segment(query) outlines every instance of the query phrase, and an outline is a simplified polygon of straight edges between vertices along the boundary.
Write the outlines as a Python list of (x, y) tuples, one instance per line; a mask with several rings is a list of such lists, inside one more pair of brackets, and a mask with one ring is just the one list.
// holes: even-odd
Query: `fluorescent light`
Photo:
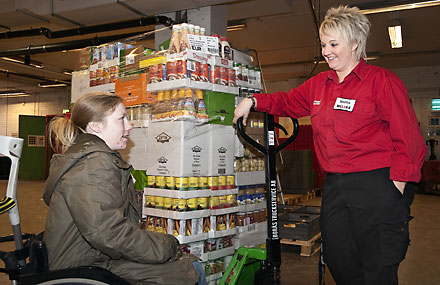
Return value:
[(402, 48), (403, 45), (402, 36), (401, 26), (399, 22), (395, 21), (393, 21), (388, 28), (388, 31), (392, 48)]
[(63, 87), (67, 86), (67, 84), (62, 82), (42, 82), (38, 84), (38, 87), (47, 88)]
[(366, 9), (362, 9), (361, 12), (364, 14), (371, 14), (388, 12), (404, 10), (407, 10), (419, 8), (430, 7), (440, 5), (440, 0), (434, 0), (432, 1), (425, 1), (413, 3), (397, 5), (379, 8)]
[(248, 27), (244, 24), (238, 24), (240, 25), (228, 26), (227, 28), (227, 32), (242, 30), (246, 29)]
[(20, 97), (24, 97), (31, 96), (24, 91), (22, 90), (9, 90), (7, 91), (0, 91), (0, 98), (4, 98), (6, 97), (11, 98)]
[[(25, 64), (25, 59), (18, 56), (11, 56), (9, 57), (1, 57), (0, 59), (7, 61), (8, 61), (25, 65), (27, 65), (26, 62)], [(40, 62), (34, 60), (30, 60), (29, 64), (28, 65), (30, 66), (41, 69), (44, 68), (44, 65)]]
[(228, 32), (242, 30), (247, 29), (246, 21), (243, 19), (238, 19), (236, 20), (232, 20), (228, 21), (227, 30)]

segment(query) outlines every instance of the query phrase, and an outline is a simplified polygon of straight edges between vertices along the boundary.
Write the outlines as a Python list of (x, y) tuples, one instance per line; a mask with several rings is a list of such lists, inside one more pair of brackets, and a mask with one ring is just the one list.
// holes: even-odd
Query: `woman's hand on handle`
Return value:
[(246, 122), (253, 104), (252, 100), (248, 98), (244, 98), (236, 108), (235, 108), (233, 121), (234, 125), (240, 117), (243, 117), (243, 125), (246, 126)]

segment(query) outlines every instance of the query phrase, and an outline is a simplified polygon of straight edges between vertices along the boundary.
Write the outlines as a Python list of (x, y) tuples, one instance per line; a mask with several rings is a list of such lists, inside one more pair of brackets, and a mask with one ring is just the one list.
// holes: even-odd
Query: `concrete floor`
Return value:
[[(408, 250), (407, 257), (400, 266), (399, 277), (399, 284), (408, 285), (440, 284), (440, 196), (416, 194), (411, 213), (415, 217), (410, 224), (411, 230), (411, 245)], [(44, 229), (47, 208), (42, 200), (44, 181), (19, 181), (18, 188), (18, 200), (21, 218), (22, 231), (28, 233), (38, 233)], [(311, 257), (300, 257), (298, 246), (282, 245), (281, 285), (301, 285), (318, 284), (318, 253)], [(7, 214), (0, 216), (0, 236), (12, 234)], [(7, 181), (0, 179), (0, 198), (4, 196)], [(0, 285), (9, 284), (7, 276), (0, 273)], [(304, 203), (308, 205), (320, 205), (319, 197)], [(0, 244), (0, 250), (11, 250), (14, 244)], [(327, 270), (326, 281), (327, 285), (335, 284)]]

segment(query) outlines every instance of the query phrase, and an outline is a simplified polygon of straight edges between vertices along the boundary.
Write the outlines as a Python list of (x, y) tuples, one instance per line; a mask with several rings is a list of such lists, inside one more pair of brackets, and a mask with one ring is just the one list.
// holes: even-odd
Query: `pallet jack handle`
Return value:
[[(243, 122), (243, 118), (242, 117), (237, 120), (237, 128), (240, 135), (243, 139), (261, 152), (266, 155), (268, 153), (268, 149), (257, 142), (247, 135), (244, 130)], [(283, 149), (295, 139), (298, 133), (298, 123), (297, 119), (291, 118), (294, 128), (292, 135), (286, 140), (280, 144), (281, 145), (276, 146), (275, 151), (278, 152)], [(289, 135), (285, 127), (278, 123), (274, 122), (274, 126), (277, 127), (282, 130), (285, 134), (285, 135)], [(268, 115), (271, 116), (273, 121), (273, 115)]]
[(279, 232), (277, 190), (278, 188), (276, 173), (276, 153), (284, 148), (295, 139), (298, 133), (298, 129), (299, 125), (297, 119), (291, 118), (294, 127), (291, 135), (286, 141), (275, 147), (275, 127), (279, 127), (287, 136), (288, 134), (285, 128), (279, 124), (274, 122), (274, 116), (266, 113), (264, 115), (264, 126), (265, 146), (263, 146), (248, 136), (243, 129), (243, 118), (237, 119), (237, 129), (239, 134), (243, 139), (265, 155), (266, 176), (267, 210), (268, 236), (266, 242), (266, 249), (267, 253), (265, 262), (263, 264), (261, 275), (258, 279), (261, 284), (280, 284), (281, 249)]

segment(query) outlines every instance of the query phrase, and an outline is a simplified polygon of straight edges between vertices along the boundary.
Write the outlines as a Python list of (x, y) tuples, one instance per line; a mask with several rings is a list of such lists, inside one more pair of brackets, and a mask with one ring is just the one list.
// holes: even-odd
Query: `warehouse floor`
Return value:
[[(440, 276), (438, 272), (440, 261), (440, 196), (417, 194), (412, 207), (412, 215), (416, 217), (411, 221), (411, 237), (412, 241), (405, 260), (401, 265), (399, 273), (399, 284), (406, 285), (440, 284)], [(19, 181), (18, 188), (18, 198), (22, 227), (22, 231), (28, 233), (37, 233), (43, 231), (47, 209), (41, 198), (44, 185), (44, 181)], [(318, 253), (310, 257), (303, 257), (299, 255), (299, 246), (282, 245), (281, 285), (301, 285), (318, 284)], [(7, 215), (1, 215), (0, 220), (0, 236), (11, 234), (11, 229)], [(0, 198), (4, 196), (7, 181), (0, 179)], [(308, 205), (320, 205), (320, 197), (302, 203)], [(0, 285), (9, 284), (7, 276), (0, 273)], [(327, 270), (326, 281), (327, 285), (335, 284)], [(0, 250), (10, 250), (12, 245), (0, 244)]]

